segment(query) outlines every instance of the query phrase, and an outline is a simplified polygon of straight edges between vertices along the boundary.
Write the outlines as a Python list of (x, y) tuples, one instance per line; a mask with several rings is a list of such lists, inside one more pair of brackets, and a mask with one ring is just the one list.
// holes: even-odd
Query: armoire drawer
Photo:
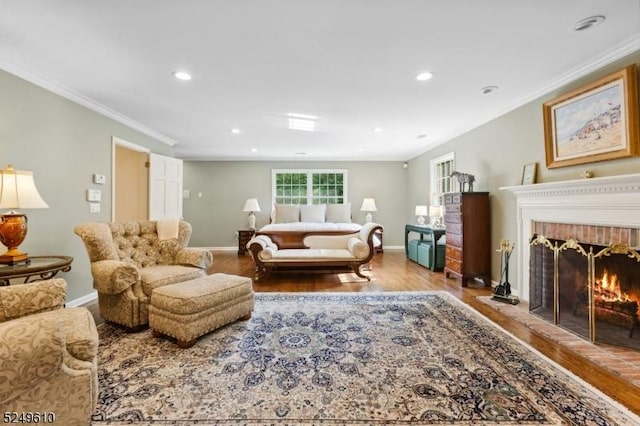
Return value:
[(461, 248), (463, 247), (463, 236), (464, 235), (460, 234), (447, 233), (446, 236), (446, 244), (447, 246), (451, 246)]
[(445, 255), (447, 258), (451, 258), (457, 260), (462, 261), (462, 250), (458, 248), (447, 245), (445, 251)]
[(459, 273), (463, 272), (462, 271), (462, 262), (448, 257), (446, 257), (445, 267), (450, 270)]

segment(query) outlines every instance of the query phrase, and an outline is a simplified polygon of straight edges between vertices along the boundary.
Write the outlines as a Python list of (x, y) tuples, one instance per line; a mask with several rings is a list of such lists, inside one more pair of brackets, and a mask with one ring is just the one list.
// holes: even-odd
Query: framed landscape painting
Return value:
[(640, 153), (638, 106), (637, 68), (634, 64), (592, 83), (543, 104), (546, 163), (549, 168), (560, 167), (633, 156)]

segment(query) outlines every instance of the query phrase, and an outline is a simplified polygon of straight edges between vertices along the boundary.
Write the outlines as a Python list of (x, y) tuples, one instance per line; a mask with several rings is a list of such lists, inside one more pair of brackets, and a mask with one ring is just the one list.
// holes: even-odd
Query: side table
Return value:
[(251, 229), (244, 230), (238, 230), (238, 255), (245, 255), (249, 252), (246, 246), (248, 242), (252, 239), (255, 234), (255, 230)]
[(71, 270), (71, 264), (74, 257), (66, 256), (33, 256), (29, 258), (29, 263), (21, 263), (13, 265), (0, 264), (0, 286), (6, 286), (10, 285), (10, 281), (14, 279), (24, 279), (23, 283), (53, 278), (59, 272), (67, 272)]

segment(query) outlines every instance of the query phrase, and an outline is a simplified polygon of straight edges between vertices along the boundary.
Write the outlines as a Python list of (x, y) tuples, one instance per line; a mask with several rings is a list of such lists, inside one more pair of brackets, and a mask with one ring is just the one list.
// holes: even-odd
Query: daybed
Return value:
[(370, 276), (363, 274), (360, 268), (371, 261), (374, 254), (374, 245), (373, 240), (375, 232), (382, 231), (382, 226), (375, 223), (369, 223), (362, 226), (358, 233), (346, 235), (330, 235), (316, 236), (314, 242), (315, 248), (279, 248), (268, 235), (256, 235), (247, 245), (256, 265), (256, 280), (268, 277), (274, 269), (287, 268), (349, 267), (360, 277), (370, 280)]
[[(273, 243), (280, 249), (290, 249), (321, 248), (315, 241), (315, 236), (334, 236), (347, 235), (356, 236), (363, 226), (351, 222), (351, 206), (349, 202), (342, 204), (298, 205), (284, 205), (276, 204), (272, 212), (270, 224), (264, 226), (257, 231), (256, 235), (268, 236)], [(379, 241), (374, 237), (374, 246), (380, 245)]]

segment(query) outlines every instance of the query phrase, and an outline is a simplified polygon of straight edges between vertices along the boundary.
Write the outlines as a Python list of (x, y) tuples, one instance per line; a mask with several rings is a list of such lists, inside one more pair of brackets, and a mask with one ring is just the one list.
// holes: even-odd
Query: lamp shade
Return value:
[(432, 217), (440, 217), (442, 214), (442, 208), (441, 206), (433, 205), (435, 206), (430, 206), (429, 211), (429, 216)]
[(243, 209), (244, 212), (261, 212), (258, 202), (256, 198), (251, 198), (246, 200)]
[(32, 172), (16, 170), (10, 165), (7, 168), (0, 171), (0, 209), (18, 209), (49, 208), (47, 204), (41, 197), (35, 185)]
[(426, 205), (419, 205), (415, 207), (415, 215), (418, 216), (427, 216), (428, 212), (427, 207)]
[(373, 212), (377, 211), (376, 205), (375, 204), (375, 200), (372, 198), (364, 198), (362, 203), (361, 210), (362, 211), (369, 212)]

